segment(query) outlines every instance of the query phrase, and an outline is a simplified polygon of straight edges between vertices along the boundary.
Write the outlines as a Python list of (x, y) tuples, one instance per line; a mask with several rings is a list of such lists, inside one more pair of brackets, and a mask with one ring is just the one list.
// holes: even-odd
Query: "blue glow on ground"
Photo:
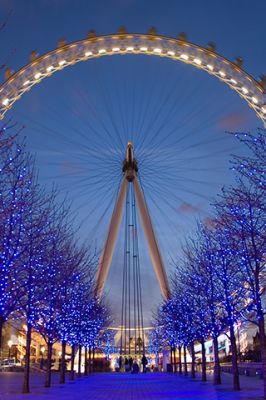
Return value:
[(181, 377), (177, 374), (156, 373), (138, 374), (138, 375), (115, 373), (105, 373), (93, 374), (87, 377), (80, 378), (73, 382), (68, 381), (65, 385), (58, 385), (59, 377), (55, 372), (53, 375), (53, 387), (49, 389), (43, 388), (44, 374), (37, 374), (32, 376), (31, 395), (25, 395), (20, 394), (22, 379), (22, 374), (18, 373), (0, 373), (0, 400), (7, 400), (38, 399), (55, 400), (63, 399), (66, 400), (83, 400), (87, 399), (100, 400), (151, 400), (155, 399), (168, 400), (172, 399), (185, 400), (241, 400), (262, 399), (262, 381), (257, 378), (241, 377), (241, 384), (242, 390), (239, 392), (235, 392), (231, 389), (232, 381), (231, 375), (223, 374), (223, 384), (215, 387), (211, 381), (211, 376), (208, 377), (208, 382), (201, 382), (200, 378), (193, 380), (189, 377)]

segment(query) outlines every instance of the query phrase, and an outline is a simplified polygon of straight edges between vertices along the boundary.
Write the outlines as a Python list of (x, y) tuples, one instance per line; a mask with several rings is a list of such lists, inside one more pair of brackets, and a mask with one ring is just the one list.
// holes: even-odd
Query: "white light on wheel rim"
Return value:
[(200, 65), (202, 64), (200, 63), (202, 63), (200, 59), (196, 58), (195, 57), (194, 62), (195, 64)]

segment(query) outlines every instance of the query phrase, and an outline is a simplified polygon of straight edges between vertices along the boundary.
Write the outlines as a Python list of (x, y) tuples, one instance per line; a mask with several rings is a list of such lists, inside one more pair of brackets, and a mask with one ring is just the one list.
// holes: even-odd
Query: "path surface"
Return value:
[(156, 373), (151, 373), (134, 375), (130, 374), (110, 373), (95, 374), (75, 380), (74, 382), (68, 381), (63, 385), (58, 385), (58, 375), (54, 374), (53, 378), (54, 384), (49, 390), (42, 387), (44, 376), (37, 374), (33, 375), (31, 381), (31, 394), (25, 395), (20, 394), (22, 377), (22, 373), (0, 373), (0, 400), (27, 400), (31, 399), (38, 400), (112, 400), (176, 400), (240, 400), (262, 399), (262, 381), (257, 378), (240, 377), (243, 389), (239, 392), (233, 392), (231, 389), (231, 376), (223, 374), (223, 384), (217, 387), (212, 385), (210, 376), (208, 382), (204, 383), (197, 379), (193, 381), (191, 378), (179, 376), (178, 374)]

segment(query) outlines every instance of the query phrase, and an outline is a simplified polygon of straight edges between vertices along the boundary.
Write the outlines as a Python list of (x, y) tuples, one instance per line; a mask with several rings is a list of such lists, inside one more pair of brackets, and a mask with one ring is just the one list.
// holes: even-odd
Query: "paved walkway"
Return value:
[(181, 377), (177, 374), (155, 373), (140, 374), (136, 375), (117, 373), (109, 373), (95, 374), (78, 379), (73, 382), (68, 381), (63, 385), (54, 382), (59, 381), (56, 373), (53, 377), (54, 385), (49, 390), (42, 387), (44, 376), (39, 374), (32, 375), (31, 394), (27, 395), (20, 394), (22, 377), (21, 373), (0, 373), (0, 400), (27, 400), (31, 399), (38, 400), (127, 400), (176, 400), (241, 400), (262, 399), (262, 381), (257, 378), (240, 377), (243, 389), (239, 392), (235, 392), (231, 390), (231, 376), (223, 374), (223, 384), (219, 386), (214, 387), (210, 380), (204, 383), (197, 379), (193, 381), (190, 377)]

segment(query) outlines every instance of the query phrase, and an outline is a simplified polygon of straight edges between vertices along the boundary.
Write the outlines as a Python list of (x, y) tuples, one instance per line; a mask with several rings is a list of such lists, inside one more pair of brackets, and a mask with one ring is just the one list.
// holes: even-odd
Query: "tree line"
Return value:
[(29, 378), (30, 374), (30, 351), (33, 331), (39, 333), (47, 344), (47, 365), (44, 385), (48, 388), (51, 384), (52, 350), (55, 342), (61, 342), (62, 350), (60, 373), (60, 383), (65, 383), (66, 357), (66, 344), (72, 347), (71, 361), (71, 379), (74, 379), (74, 360), (76, 352), (79, 351), (78, 364), (80, 374), (81, 366), (81, 350), (85, 347), (85, 354), (93, 349), (103, 328), (108, 325), (110, 318), (109, 310), (104, 301), (97, 298), (94, 292), (94, 279), (98, 258), (96, 250), (81, 243), (78, 237), (78, 231), (74, 223), (74, 217), (66, 200), (60, 201), (57, 189), (47, 190), (38, 183), (38, 177), (33, 157), (27, 152), (25, 142), (20, 137), (20, 132), (12, 133), (16, 128), (8, 124), (1, 127), (0, 132), (0, 287), (0, 347), (2, 347), (2, 334), (3, 326), (9, 318), (26, 322), (26, 351), (24, 361), (24, 375), (23, 392), (27, 394), (30, 390)]
[(201, 343), (202, 353), (202, 381), (206, 380), (206, 358), (204, 342), (212, 337), (214, 358), (214, 384), (221, 384), (221, 372), (218, 345), (218, 337), (222, 332), (229, 336), (231, 346), (233, 387), (236, 391), (240, 389), (235, 325), (240, 321), (244, 324), (250, 322), (258, 326), (262, 367), (264, 379), (264, 395), (266, 399), (266, 367), (265, 312), (266, 242), (266, 152), (265, 130), (259, 129), (254, 133), (238, 133), (234, 135), (248, 155), (233, 157), (231, 165), (235, 178), (234, 185), (225, 186), (212, 205), (212, 216), (206, 221), (198, 221), (196, 229), (184, 242), (182, 248), (182, 255), (176, 262), (175, 270), (172, 280), (172, 289), (170, 298), (159, 307), (154, 323), (154, 331), (151, 338), (153, 344), (158, 350), (165, 342), (175, 350), (179, 348), (179, 358), (181, 358), (181, 346), (184, 353), (184, 368), (187, 375), (186, 355), (189, 350), (192, 359), (191, 374), (195, 378), (195, 358), (194, 343)]

